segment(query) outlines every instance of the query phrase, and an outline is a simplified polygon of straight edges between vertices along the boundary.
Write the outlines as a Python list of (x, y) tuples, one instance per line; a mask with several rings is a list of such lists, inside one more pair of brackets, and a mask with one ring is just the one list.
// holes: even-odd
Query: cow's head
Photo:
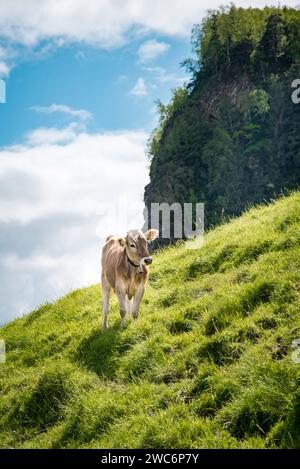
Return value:
[(147, 265), (151, 264), (152, 260), (150, 256), (148, 247), (148, 243), (154, 240), (159, 234), (158, 230), (154, 229), (150, 229), (145, 233), (139, 230), (130, 230), (125, 238), (119, 238), (120, 245), (125, 247), (127, 255), (129, 259), (133, 264), (138, 265)]

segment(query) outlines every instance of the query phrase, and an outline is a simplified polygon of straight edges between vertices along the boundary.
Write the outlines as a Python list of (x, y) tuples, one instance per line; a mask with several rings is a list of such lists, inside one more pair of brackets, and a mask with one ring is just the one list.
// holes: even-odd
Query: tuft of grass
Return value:
[(242, 216), (207, 233), (202, 249), (189, 250), (183, 243), (156, 252), (139, 319), (128, 323), (121, 330), (117, 299), (112, 299), (109, 331), (101, 333), (101, 293), (99, 285), (72, 292), (53, 304), (46, 304), (35, 311), (0, 328), (0, 337), (6, 341), (7, 362), (0, 365), (0, 446), (6, 448), (300, 448), (300, 366), (293, 358), (295, 350), (292, 346), (294, 340), (300, 337), (300, 193), (296, 192), (271, 204), (251, 209)]

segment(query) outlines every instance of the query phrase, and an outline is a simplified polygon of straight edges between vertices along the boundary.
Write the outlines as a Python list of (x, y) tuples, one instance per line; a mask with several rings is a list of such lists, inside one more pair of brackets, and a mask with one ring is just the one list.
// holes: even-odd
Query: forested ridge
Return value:
[(152, 202), (166, 203), (205, 202), (205, 224), (207, 228), (239, 214), (250, 205), (271, 200), (282, 193), (298, 187), (300, 179), (300, 104), (294, 104), (291, 98), (293, 91), (292, 84), (295, 79), (300, 78), (300, 9), (286, 8), (242, 9), (231, 6), (210, 11), (200, 26), (195, 26), (192, 33), (193, 58), (185, 60), (183, 64), (189, 71), (191, 78), (183, 87), (175, 89), (169, 105), (158, 103), (160, 117), (158, 126), (152, 133), (148, 146), (150, 161), (150, 182), (145, 189), (145, 204), (149, 209)]

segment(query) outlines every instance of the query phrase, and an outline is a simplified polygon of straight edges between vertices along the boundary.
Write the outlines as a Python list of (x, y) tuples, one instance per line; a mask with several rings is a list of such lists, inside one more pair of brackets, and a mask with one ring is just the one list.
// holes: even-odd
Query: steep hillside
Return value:
[(168, 248), (155, 254), (151, 276), (138, 321), (129, 323), (120, 331), (117, 302), (114, 298), (111, 314), (111, 328), (107, 333), (101, 334), (100, 293), (99, 285), (73, 292), (53, 304), (48, 304), (0, 329), (0, 337), (5, 339), (7, 347), (7, 363), (0, 363), (0, 447), (5, 448), (85, 447), (96, 448), (140, 447), (153, 448), (249, 448), (300, 447), (300, 368), (292, 342), (300, 337), (300, 192), (268, 205), (252, 209), (239, 218), (208, 233), (201, 249), (188, 250), (184, 244)]
[(176, 89), (170, 104), (159, 104), (160, 120), (158, 128), (154, 130), (149, 142), (150, 172), (150, 182), (145, 191), (145, 202), (150, 211), (151, 203), (167, 203), (204, 202), (206, 209), (206, 224), (211, 227), (229, 217), (238, 215), (250, 204), (255, 204), (272, 199), (285, 190), (298, 189), (300, 181), (300, 106), (291, 101), (293, 80), (300, 78), (300, 10), (285, 8), (244, 9), (232, 6), (211, 11), (198, 29), (193, 31), (194, 59), (185, 61), (191, 76), (189, 85)]

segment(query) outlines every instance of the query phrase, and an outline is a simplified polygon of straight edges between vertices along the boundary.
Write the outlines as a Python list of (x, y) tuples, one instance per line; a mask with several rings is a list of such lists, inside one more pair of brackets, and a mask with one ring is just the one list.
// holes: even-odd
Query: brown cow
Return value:
[(147, 265), (151, 264), (152, 260), (149, 254), (148, 243), (153, 240), (158, 236), (158, 230), (154, 229), (150, 229), (145, 234), (138, 230), (130, 230), (125, 238), (121, 238), (113, 236), (108, 236), (102, 251), (102, 304), (104, 316), (103, 330), (108, 329), (109, 298), (111, 287), (118, 297), (120, 305), (121, 325), (123, 327), (127, 314), (131, 314), (135, 320), (138, 316), (141, 302), (144, 292), (144, 288), (148, 275), (148, 270)]

